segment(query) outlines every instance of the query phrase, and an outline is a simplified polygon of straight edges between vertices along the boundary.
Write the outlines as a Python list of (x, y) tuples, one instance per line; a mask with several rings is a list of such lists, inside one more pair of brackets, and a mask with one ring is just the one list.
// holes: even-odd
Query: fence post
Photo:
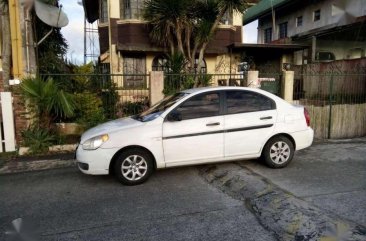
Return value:
[(247, 74), (247, 86), (253, 88), (260, 88), (259, 75), (259, 71), (248, 71)]
[(155, 104), (164, 98), (163, 89), (164, 91), (164, 72), (162, 71), (151, 71), (150, 74), (149, 97), (151, 106)]
[(291, 103), (293, 102), (293, 96), (294, 78), (294, 71), (283, 71), (283, 77), (281, 85), (282, 98), (287, 101)]
[(1, 105), (3, 122), (4, 138), (5, 146), (5, 150), (6, 152), (10, 152), (15, 151), (15, 132), (14, 121), (13, 106), (11, 92), (1, 92), (0, 96), (1, 100)]

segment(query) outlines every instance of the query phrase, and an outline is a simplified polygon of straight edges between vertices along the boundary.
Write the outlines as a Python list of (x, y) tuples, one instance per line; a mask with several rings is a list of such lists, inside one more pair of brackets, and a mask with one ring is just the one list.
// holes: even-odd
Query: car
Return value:
[(310, 126), (310, 116), (305, 107), (291, 104), (280, 98), (270, 93), (260, 89), (241, 87), (206, 87), (186, 90), (167, 97), (141, 114), (104, 123), (86, 131), (82, 136), (76, 152), (76, 157), (79, 169), (85, 174), (100, 175), (114, 174), (120, 182), (126, 185), (135, 185), (143, 183), (150, 177), (154, 170), (164, 168), (258, 158), (262, 158), (270, 168), (282, 168), (288, 165), (293, 158), (295, 151), (310, 147), (313, 141), (314, 132)]

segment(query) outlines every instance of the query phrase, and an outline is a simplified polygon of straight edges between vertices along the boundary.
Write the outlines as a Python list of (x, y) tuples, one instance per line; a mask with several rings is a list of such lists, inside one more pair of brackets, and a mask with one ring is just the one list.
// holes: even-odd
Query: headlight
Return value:
[(82, 144), (82, 148), (85, 150), (95, 150), (99, 148), (104, 142), (108, 141), (109, 137), (106, 133), (105, 135), (102, 135), (94, 137), (90, 139), (89, 139)]

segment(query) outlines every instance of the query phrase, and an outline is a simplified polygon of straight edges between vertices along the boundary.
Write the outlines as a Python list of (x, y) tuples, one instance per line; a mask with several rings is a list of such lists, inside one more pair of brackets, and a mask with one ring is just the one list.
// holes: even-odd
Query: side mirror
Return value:
[(176, 111), (173, 111), (169, 113), (167, 117), (167, 120), (171, 122), (180, 121), (182, 120), (182, 116), (180, 112)]

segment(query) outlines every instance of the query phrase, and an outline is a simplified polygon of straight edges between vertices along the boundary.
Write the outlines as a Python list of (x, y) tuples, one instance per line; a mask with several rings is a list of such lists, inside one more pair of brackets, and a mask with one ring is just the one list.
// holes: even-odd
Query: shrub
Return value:
[(88, 92), (85, 92), (81, 93), (75, 94), (75, 98), (77, 105), (75, 113), (76, 122), (82, 125), (87, 129), (95, 126), (105, 121), (106, 119), (104, 114), (103, 103), (100, 97), (93, 93)]
[(56, 137), (48, 130), (37, 127), (34, 126), (27, 129), (22, 132), (23, 142), (25, 146), (29, 147), (29, 153), (32, 154), (38, 154), (47, 153), (49, 149), (50, 146), (56, 141)]
[(141, 101), (133, 102), (130, 101), (126, 102), (121, 105), (121, 109), (122, 113), (126, 116), (129, 116), (138, 114), (142, 112), (148, 108), (148, 103), (145, 101)]
[(59, 117), (71, 117), (74, 115), (75, 105), (73, 95), (61, 89), (59, 85), (52, 80), (54, 79), (48, 78), (47, 80), (43, 80), (38, 78), (27, 78), (22, 81), (21, 86), (22, 93), (27, 101), (27, 108), (29, 109), (30, 115), (35, 125), (42, 127), (46, 129), (50, 129), (51, 122)]

